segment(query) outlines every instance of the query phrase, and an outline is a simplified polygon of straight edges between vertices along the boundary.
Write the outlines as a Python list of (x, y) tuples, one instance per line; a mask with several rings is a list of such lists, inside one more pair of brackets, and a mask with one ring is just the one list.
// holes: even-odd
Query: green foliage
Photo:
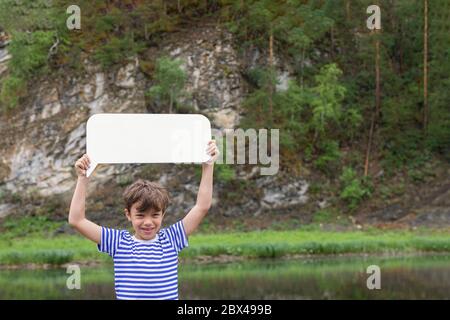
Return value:
[(136, 56), (144, 47), (140, 44), (135, 42), (133, 38), (129, 35), (122, 38), (112, 37), (106, 44), (99, 47), (95, 53), (94, 57), (104, 68), (108, 68), (114, 65), (122, 62), (129, 58)]
[(449, 106), (450, 96), (450, 90), (448, 90), (450, 83), (449, 75), (450, 71), (450, 3), (444, 0), (437, 0), (435, 1), (429, 1), (429, 53), (430, 57), (429, 68), (429, 94), (430, 116), (428, 129), (426, 139), (427, 146), (433, 151), (442, 154), (450, 162), (450, 110)]
[(29, 252), (8, 252), (0, 254), (0, 259), (2, 264), (17, 265), (29, 263), (43, 264), (60, 265), (67, 263), (73, 260), (74, 255), (72, 251), (56, 250), (38, 250), (31, 253)]
[(305, 119), (303, 117), (311, 98), (310, 92), (301, 88), (296, 82), (291, 80), (288, 84), (288, 89), (283, 92), (277, 92), (275, 96), (275, 106), (276, 104), (275, 117), (276, 121), (282, 129), (280, 132), (280, 144), (282, 148), (285, 148), (293, 152), (297, 152), (303, 146), (307, 143), (307, 132), (308, 128), (304, 124)]
[(27, 91), (27, 79), (40, 72), (46, 72), (49, 50), (55, 39), (55, 31), (35, 31), (31, 33), (19, 32), (13, 33), (13, 40), (8, 49), (12, 56), (10, 63), (9, 61), (10, 74), (2, 83), (0, 95), (0, 103), (7, 109), (13, 109), (18, 103), (20, 98), (24, 97)]
[(346, 88), (339, 84), (339, 77), (343, 72), (338, 68), (336, 64), (328, 64), (330, 65), (325, 65), (315, 77), (316, 85), (311, 90), (313, 94), (313, 97), (311, 101), (312, 109), (312, 117), (310, 125), (315, 132), (315, 136), (322, 135), (325, 133), (326, 128), (330, 122), (339, 123), (339, 119), (341, 116), (341, 103), (345, 96)]
[[(82, 12), (82, 32), (67, 32), (65, 25), (67, 2), (60, 0), (50, 2), (45, 0), (29, 1), (1, 0), (0, 5), (0, 24), (13, 39), (8, 49), (13, 57), (9, 64), (9, 73), (0, 84), (0, 102), (3, 108), (9, 109), (20, 103), (20, 98), (27, 95), (27, 80), (48, 71), (49, 65), (70, 64), (79, 66), (84, 55), (93, 55), (99, 63), (108, 68), (144, 52), (145, 47), (157, 46), (168, 32), (187, 27), (212, 16), (225, 25), (229, 26), (234, 35), (236, 49), (246, 57), (252, 57), (256, 48), (260, 56), (247, 74), (251, 89), (243, 104), (243, 116), (240, 123), (243, 128), (280, 128), (281, 151), (296, 159), (305, 159), (312, 162), (325, 173), (339, 172), (339, 150), (328, 145), (331, 141), (339, 146), (355, 148), (360, 153), (365, 146), (374, 106), (375, 78), (375, 41), (380, 40), (381, 110), (377, 123), (373, 150), (381, 157), (385, 170), (393, 171), (405, 166), (428, 150), (450, 159), (450, 126), (449, 91), (449, 2), (444, 0), (429, 1), (429, 73), (428, 98), (430, 109), (428, 132), (423, 131), (423, 28), (417, 28), (417, 23), (423, 20), (423, 0), (398, 0), (383, 8), (382, 32), (375, 33), (365, 29), (364, 10), (370, 4), (367, 0), (341, 1), (290, 0), (276, 1), (265, 0), (175, 1), (113, 1), (108, 3), (83, 0), (78, 2)], [(161, 60), (158, 66), (148, 63), (144, 67), (146, 76), (153, 76), (154, 84), (146, 94), (159, 112), (165, 107), (179, 111), (183, 106), (176, 104), (185, 94), (183, 90), (186, 76), (174, 61)], [(287, 91), (276, 91), (277, 75), (274, 67), (268, 64), (269, 37), (273, 35), (273, 50), (276, 58), (294, 69)], [(60, 41), (57, 57), (48, 57), (48, 51), (57, 36)], [(408, 169), (419, 182), (424, 177), (418, 169)]]
[(26, 94), (27, 82), (31, 77), (42, 74), (47, 71), (50, 56), (49, 51), (58, 36), (62, 41), (63, 35), (61, 32), (61, 23), (63, 15), (57, 9), (57, 5), (45, 0), (29, 1), (4, 0), (0, 2), (0, 25), (10, 36), (12, 41), (7, 48), (12, 57), (8, 64), (9, 74), (3, 81), (0, 88), (0, 104), (4, 110), (8, 110), (13, 109)]
[[(360, 125), (361, 118), (358, 112), (353, 109), (344, 113), (341, 109), (341, 104), (346, 91), (345, 87), (339, 84), (340, 69), (334, 64), (324, 66), (316, 77), (316, 87), (302, 87), (295, 81), (290, 81), (287, 91), (276, 92), (272, 95), (274, 119), (281, 134), (280, 141), (281, 147), (293, 152), (306, 151), (311, 144), (318, 144), (318, 149), (321, 153), (319, 158), (316, 162), (316, 166), (325, 172), (335, 172), (340, 158), (337, 142), (333, 144), (328, 140), (327, 135), (334, 136), (330, 130), (340, 126), (341, 119), (346, 120), (346, 127), (352, 129)], [(274, 74), (266, 69), (256, 68), (249, 71), (249, 78), (257, 88), (243, 101), (244, 116), (240, 125), (245, 128), (264, 127), (270, 127), (270, 119), (263, 116), (269, 112), (269, 85), (275, 85), (276, 78)], [(314, 133), (314, 138), (312, 143), (310, 133)]]
[(320, 170), (328, 175), (332, 176), (338, 169), (341, 157), (341, 153), (339, 149), (339, 144), (335, 141), (323, 141), (320, 146), (320, 154), (316, 160), (314, 161), (314, 165)]
[(4, 221), (2, 225), (3, 231), (2, 237), (12, 238), (23, 237), (27, 237), (34, 234), (42, 234), (55, 231), (59, 227), (64, 223), (62, 222), (54, 221), (47, 215), (43, 215), (41, 216), (32, 216), (18, 217), (8, 216)]
[(335, 222), (333, 221), (335, 218), (335, 213), (331, 211), (333, 210), (327, 209), (323, 209), (314, 213), (313, 222), (316, 223), (320, 223)]
[(271, 89), (276, 85), (276, 76), (274, 70), (270, 68), (258, 68), (260, 67), (251, 69), (248, 73), (249, 80), (253, 83), (256, 89), (250, 93), (242, 104), (244, 110), (244, 118), (241, 124), (243, 128), (250, 128), (261, 127), (268, 128), (272, 127), (273, 119), (267, 116), (269, 114), (270, 106), (270, 102), (272, 99), (273, 106), (272, 110), (276, 112), (277, 106), (275, 101), (276, 97), (276, 93), (274, 94)]
[(217, 178), (217, 180), (226, 183), (232, 181), (236, 179), (236, 173), (234, 168), (232, 165), (224, 164), (215, 164), (215, 173), (214, 173)]
[(372, 193), (372, 189), (370, 181), (371, 180), (358, 178), (355, 170), (349, 167), (344, 167), (343, 171), (340, 177), (341, 187), (342, 185), (342, 190), (340, 194), (340, 198), (344, 200), (348, 205), (349, 209), (355, 209), (361, 201), (365, 198), (369, 197)]
[(360, 110), (356, 107), (351, 107), (346, 108), (343, 112), (341, 123), (344, 133), (345, 137), (352, 141), (356, 138), (360, 128), (363, 123), (364, 119), (362, 115)]
[(39, 0), (28, 1), (8, 0), (2, 0), (0, 3), (0, 26), (9, 32), (14, 31), (18, 31), (23, 32), (28, 31), (32, 32), (38, 30), (48, 30), (53, 28), (56, 20), (56, 11), (53, 3), (57, 1)]
[[(450, 243), (448, 232), (435, 230), (397, 231), (375, 230), (339, 232), (323, 231), (316, 228), (309, 230), (302, 225), (303, 228), (285, 231), (263, 230), (246, 232), (218, 233), (215, 228), (211, 234), (194, 234), (189, 240), (191, 245), (180, 254), (184, 258), (203, 256), (215, 256), (226, 254), (247, 257), (276, 257), (295, 254), (329, 254), (358, 252), (362, 253), (379, 252), (406, 252), (423, 251), (450, 252)], [(61, 264), (71, 261), (110, 261), (110, 257), (99, 254), (91, 242), (78, 235), (50, 237), (43, 235), (31, 235), (18, 239), (5, 239), (0, 236), (0, 264), (45, 263)]]
[(8, 49), (12, 56), (9, 66), (12, 70), (10, 71), (15, 75), (25, 78), (32, 75), (46, 67), (48, 58), (49, 50), (55, 40), (56, 35), (55, 31), (37, 31), (30, 33), (22, 32), (12, 33), (13, 40)]
[(422, 135), (420, 131), (416, 129), (412, 128), (405, 129), (401, 135), (394, 136), (385, 143), (385, 148), (383, 152), (384, 156), (382, 163), (384, 167), (388, 170), (394, 170), (403, 167), (412, 161), (416, 161), (413, 159), (419, 158), (424, 151), (419, 148), (420, 144), (422, 140)]
[(18, 76), (10, 75), (2, 81), (0, 91), (0, 104), (4, 106), (4, 110), (10, 110), (17, 106), (20, 98), (21, 97), (25, 96), (26, 92), (26, 84), (24, 79)]
[(172, 60), (167, 57), (160, 57), (156, 63), (156, 69), (154, 77), (155, 83), (148, 91), (146, 95), (159, 105), (167, 105), (169, 108), (169, 113), (171, 113), (174, 106), (177, 106), (178, 99), (185, 95), (184, 88), (187, 78), (185, 71), (181, 67), (183, 61), (177, 60)]
[(133, 179), (134, 180), (132, 175), (120, 175), (116, 177), (116, 182), (118, 186), (123, 188), (133, 183)]
[[(377, 127), (385, 169), (403, 166), (423, 152), (425, 148), (438, 152), (450, 160), (450, 120), (448, 77), (450, 65), (448, 58), (449, 46), (449, 15), (444, 13), (449, 4), (441, 0), (429, 3), (429, 40), (430, 52), (428, 89), (429, 93), (430, 117), (427, 133), (422, 129), (423, 107), (422, 79), (423, 75), (423, 30), (415, 25), (423, 19), (423, 1), (412, 1), (400, 0), (383, 9), (386, 14), (382, 33), (374, 34), (367, 30), (356, 13), (368, 5), (367, 1), (353, 1), (343, 5), (338, 2), (294, 1), (271, 3), (260, 1), (224, 1), (226, 17), (231, 20), (229, 26), (239, 40), (239, 47), (244, 50), (259, 47), (267, 56), (268, 36), (273, 31), (275, 43), (275, 50), (294, 64), (297, 80), (288, 94), (277, 93), (273, 98), (275, 111), (274, 120), (281, 129), (281, 146), (293, 152), (302, 152), (306, 158), (313, 158), (321, 143), (331, 138), (347, 145), (365, 141), (374, 106), (375, 72), (375, 39), (380, 39), (380, 66), (382, 85), (381, 115)], [(248, 126), (266, 125), (269, 90), (257, 82), (256, 90), (252, 91), (244, 103), (246, 111), (243, 121)], [(295, 101), (290, 109), (289, 100)], [(254, 79), (250, 76), (251, 83), (255, 84)], [(301, 103), (296, 99), (301, 97)]]

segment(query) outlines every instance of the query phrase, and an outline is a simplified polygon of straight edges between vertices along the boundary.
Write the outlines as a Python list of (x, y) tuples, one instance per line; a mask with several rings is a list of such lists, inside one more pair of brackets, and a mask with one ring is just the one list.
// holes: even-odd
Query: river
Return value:
[[(179, 283), (180, 299), (450, 299), (450, 255), (423, 255), (398, 257), (378, 256), (356, 257), (319, 257), (282, 260), (256, 260), (252, 261), (215, 264), (180, 264)], [(80, 289), (68, 289), (66, 283), (70, 274), (63, 268), (29, 270), (21, 269), (0, 271), (0, 299), (114, 299), (113, 265), (107, 264), (101, 266), (80, 268)], [(380, 271), (380, 289), (368, 289), (367, 280), (373, 273), (367, 273), (367, 268), (373, 265), (378, 266)]]

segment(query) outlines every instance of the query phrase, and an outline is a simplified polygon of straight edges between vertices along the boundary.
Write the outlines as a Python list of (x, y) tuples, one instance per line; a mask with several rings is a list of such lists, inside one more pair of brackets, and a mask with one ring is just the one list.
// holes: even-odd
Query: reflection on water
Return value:
[[(264, 261), (260, 260), (242, 263), (189, 265), (180, 265), (180, 299), (450, 299), (450, 255), (442, 256), (431, 256), (392, 258), (375, 257), (351, 258), (334, 257), (291, 260)], [(81, 290), (70, 290), (65, 286), (69, 276), (64, 269), (40, 270), (0, 270), (0, 299), (115, 299), (112, 264), (98, 268), (81, 267)], [(365, 284), (369, 275), (365, 271), (369, 265), (378, 265), (381, 270), (381, 290), (369, 290)]]

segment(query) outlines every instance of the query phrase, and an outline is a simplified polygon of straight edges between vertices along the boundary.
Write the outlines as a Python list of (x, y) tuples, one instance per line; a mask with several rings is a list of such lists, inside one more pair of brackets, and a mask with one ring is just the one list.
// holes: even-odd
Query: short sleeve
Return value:
[(184, 227), (182, 222), (180, 219), (180, 221), (172, 225), (165, 229), (167, 235), (170, 242), (178, 253), (179, 252), (184, 248), (188, 246), (188, 241)]
[(101, 240), (100, 244), (97, 245), (98, 250), (101, 252), (107, 253), (111, 256), (113, 257), (118, 247), (120, 241), (121, 235), (121, 230), (112, 229), (104, 227), (102, 227), (101, 236)]

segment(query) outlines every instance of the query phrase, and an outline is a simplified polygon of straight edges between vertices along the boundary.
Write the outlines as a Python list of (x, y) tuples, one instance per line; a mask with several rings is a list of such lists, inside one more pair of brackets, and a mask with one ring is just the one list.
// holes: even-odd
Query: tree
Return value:
[(169, 113), (172, 113), (173, 106), (176, 105), (178, 99), (186, 93), (183, 90), (187, 78), (185, 72), (181, 67), (183, 61), (177, 60), (172, 60), (167, 57), (162, 57), (157, 60), (156, 65), (156, 70), (154, 78), (156, 84), (149, 89), (146, 95), (158, 102), (156, 103), (164, 104), (168, 104), (169, 108)]
[(313, 95), (311, 100), (312, 112), (311, 126), (314, 131), (314, 142), (326, 131), (327, 125), (331, 120), (337, 123), (341, 115), (341, 104), (345, 96), (346, 88), (339, 84), (339, 78), (343, 72), (334, 64), (328, 64), (321, 68), (319, 74), (314, 77), (317, 85), (310, 89)]
[(46, 0), (27, 1), (7, 0), (2, 0), (0, 3), (0, 23), (3, 28), (9, 32), (32, 32), (38, 30), (47, 30), (54, 29), (57, 20), (56, 7)]
[(423, 128), (425, 135), (427, 134), (428, 120), (429, 111), (428, 100), (428, 0), (423, 1), (424, 10), (424, 14), (423, 49), (423, 103), (424, 107), (423, 108)]
[(283, 11), (283, 15), (279, 16), (276, 20), (275, 27), (275, 34), (280, 41), (287, 44), (288, 51), (293, 58), (296, 68), (300, 74), (300, 86), (303, 87), (304, 83), (304, 69), (307, 50), (310, 49), (313, 43), (324, 36), (326, 32), (331, 31), (334, 21), (326, 16), (324, 10), (319, 8), (313, 8), (308, 4), (303, 4), (302, 1), (295, 0), (287, 3), (287, 8)]
[[(247, 21), (251, 22), (251, 29), (261, 32), (263, 38), (268, 40), (268, 73), (274, 73), (274, 31), (274, 23), (278, 13), (277, 10), (281, 7), (276, 5), (273, 1), (263, 0), (265, 1), (256, 1), (250, 5), (249, 9), (250, 15)], [(271, 127), (273, 120), (273, 97), (275, 89), (274, 81), (269, 81), (265, 84), (267, 85), (269, 110), (268, 109), (269, 124)]]
[(22, 97), (26, 95), (27, 89), (27, 81), (36, 75), (48, 70), (49, 61), (56, 52), (64, 33), (61, 24), (63, 15), (57, 14), (56, 5), (43, 0), (35, 1), (24, 1), (2, 0), (0, 3), (0, 21), (1, 27), (10, 35), (11, 41), (9, 45), (8, 50), (12, 57), (8, 66), (8, 75), (0, 86), (0, 102), (5, 109), (13, 109), (19, 102)]

